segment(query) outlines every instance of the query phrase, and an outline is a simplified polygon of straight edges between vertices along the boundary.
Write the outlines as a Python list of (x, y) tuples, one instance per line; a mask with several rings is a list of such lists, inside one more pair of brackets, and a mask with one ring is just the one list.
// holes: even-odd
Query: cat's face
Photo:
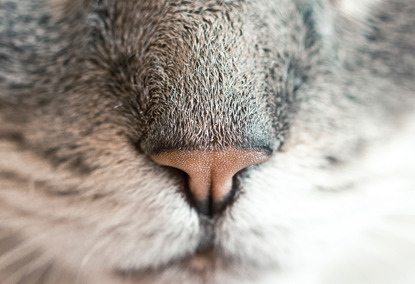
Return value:
[[(350, 189), (357, 176), (343, 164), (362, 151), (361, 133), (367, 131), (365, 118), (359, 117), (359, 107), (343, 93), (361, 88), (358, 81), (353, 83), (338, 68), (333, 45), (315, 19), (317, 7), (292, 1), (260, 1), (256, 3), (225, 1), (85, 1), (85, 11), (74, 4), (66, 6), (66, 18), (59, 14), (55, 28), (60, 34), (45, 36), (51, 44), (38, 54), (48, 62), (27, 77), (36, 82), (13, 108), (19, 115), (8, 113), (1, 150), (3, 172), (19, 172), (19, 176), (6, 179), (1, 196), (2, 227), (20, 234), (24, 244), (35, 252), (40, 267), (53, 262), (90, 281), (146, 281), (158, 283), (225, 283), (247, 281), (297, 265), (316, 262), (333, 247), (353, 237), (353, 233), (363, 222), (354, 222), (366, 208), (366, 196)], [(177, 170), (157, 164), (154, 154), (176, 150), (184, 152), (219, 152), (228, 149), (265, 152), (268, 157), (232, 176), (232, 201), (218, 212), (201, 213), (189, 199), (189, 177)], [(63, 48), (56, 54), (54, 44)]]

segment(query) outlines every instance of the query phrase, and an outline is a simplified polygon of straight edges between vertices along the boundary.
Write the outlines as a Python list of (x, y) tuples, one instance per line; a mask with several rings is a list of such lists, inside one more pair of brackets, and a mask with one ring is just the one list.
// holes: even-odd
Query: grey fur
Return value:
[[(414, 112), (415, 88), (415, 4), (411, 0), (375, 2), (365, 13), (353, 16), (344, 13), (338, 1), (268, 0), (243, 1), (125, 0), (28, 0), (20, 1), (0, 0), (0, 172), (0, 236), (19, 235), (22, 240), (10, 246), (19, 248), (19, 243), (35, 254), (18, 256), (30, 264), (27, 270), (1, 266), (3, 252), (0, 245), (0, 279), (18, 282), (35, 272), (34, 283), (57, 283), (56, 277), (93, 283), (131, 283), (135, 281), (162, 283), (257, 283), (268, 271), (280, 281), (280, 272), (289, 261), (296, 238), (288, 237), (297, 219), (287, 208), (287, 220), (280, 214), (267, 224), (269, 217), (284, 206), (283, 199), (298, 209), (304, 196), (342, 191), (361, 191), (358, 170), (341, 172), (348, 167), (362, 168), (358, 161), (379, 142), (396, 136)], [(274, 155), (270, 161), (239, 174), (240, 194), (234, 205), (217, 219), (202, 219), (185, 201), (183, 180), (174, 173), (152, 162), (147, 155), (165, 149), (218, 149), (230, 146), (267, 150)], [(213, 249), (215, 257), (211, 267), (196, 267), (185, 257), (198, 251)], [(297, 188), (282, 187), (298, 179), (302, 184)]]

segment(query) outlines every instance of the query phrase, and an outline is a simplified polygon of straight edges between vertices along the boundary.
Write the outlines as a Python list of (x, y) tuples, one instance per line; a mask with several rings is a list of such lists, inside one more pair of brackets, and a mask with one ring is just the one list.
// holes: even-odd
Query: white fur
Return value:
[[(295, 157), (275, 159), (273, 168), (269, 167), (267, 174), (268, 178), (253, 190), (260, 192), (242, 204), (235, 208), (241, 216), (241, 224), (235, 224), (232, 229), (241, 231), (246, 220), (268, 229), (269, 235), (259, 241), (268, 243), (266, 252), (283, 266), (282, 273), (269, 274), (263, 283), (366, 283), (413, 283), (415, 279), (415, 205), (415, 150), (415, 125), (413, 121), (402, 134), (392, 139), (385, 145), (376, 145), (364, 157), (349, 168), (327, 175), (296, 167)], [(337, 192), (328, 190), (324, 192), (317, 189), (321, 185), (325, 187), (331, 183), (327, 181), (345, 181), (345, 190)], [(298, 176), (309, 176), (310, 180), (306, 181)], [(273, 207), (264, 205), (273, 199)], [(332, 184), (335, 190), (340, 184)], [(267, 212), (262, 213), (261, 208), (266, 208)], [(239, 236), (247, 236), (242, 231)], [(256, 239), (252, 238), (251, 243)]]
[(367, 15), (373, 7), (383, 0), (338, 0), (336, 2), (339, 8), (345, 15), (357, 18), (361, 18)]

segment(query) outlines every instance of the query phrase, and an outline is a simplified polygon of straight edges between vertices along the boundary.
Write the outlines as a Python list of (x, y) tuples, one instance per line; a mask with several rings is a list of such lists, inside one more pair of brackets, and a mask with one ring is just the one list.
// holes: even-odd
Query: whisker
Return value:
[(101, 239), (101, 240), (92, 246), (91, 248), (84, 257), (83, 257), (77, 272), (75, 284), (79, 284), (81, 280), (81, 276), (87, 264), (90, 260), (93, 255), (95, 254), (103, 247), (109, 242), (109, 240)]
[(22, 258), (28, 255), (33, 252), (33, 247), (30, 247), (34, 244), (40, 240), (44, 238), (49, 234), (50, 234), (50, 231), (43, 233), (34, 238), (31, 238), (27, 240), (21, 242), (13, 248), (4, 253), (5, 254), (0, 255), (0, 270), (5, 268), (8, 264), (12, 262)]
[[(48, 265), (51, 261), (50, 258), (44, 255), (37, 255), (34, 259), (28, 260), (28, 264), (24, 265), (22, 265), (12, 272), (8, 277), (3, 280), (5, 284), (16, 284), (22, 281), (28, 277), (31, 277), (31, 279), (34, 283), (40, 283), (35, 281), (35, 280), (37, 280), (32, 278), (33, 277), (35, 272), (43, 267), (48, 267)], [(41, 273), (39, 276), (38, 274), (38, 279), (40, 279), (42, 275)]]
[(61, 267), (55, 265), (53, 256), (42, 253), (40, 246), (36, 246), (36, 243), (43, 239), (50, 237), (55, 237), (66, 232), (64, 227), (56, 227), (45, 232), (24, 240), (14, 245), (12, 249), (8, 249), (3, 255), (0, 250), (0, 284), (7, 283), (39, 283), (43, 284), (48, 283), (54, 284), (75, 283), (75, 275), (66, 270)]

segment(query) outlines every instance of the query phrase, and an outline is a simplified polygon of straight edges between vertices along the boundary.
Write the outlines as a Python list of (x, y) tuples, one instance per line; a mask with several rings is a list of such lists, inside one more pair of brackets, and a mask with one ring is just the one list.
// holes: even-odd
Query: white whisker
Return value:
[(43, 266), (47, 265), (51, 261), (49, 257), (43, 255), (39, 257), (37, 257), (31, 261), (26, 265), (21, 266), (17, 269), (5, 279), (3, 280), (5, 284), (15, 284), (24, 277), (29, 275), (35, 271)]
[(77, 284), (80, 283), (81, 279), (81, 276), (92, 256), (98, 252), (99, 250), (100, 249), (106, 245), (110, 241), (103, 239), (101, 239), (101, 240), (93, 245), (84, 257), (83, 257), (79, 267), (76, 275), (76, 279), (75, 283)]

